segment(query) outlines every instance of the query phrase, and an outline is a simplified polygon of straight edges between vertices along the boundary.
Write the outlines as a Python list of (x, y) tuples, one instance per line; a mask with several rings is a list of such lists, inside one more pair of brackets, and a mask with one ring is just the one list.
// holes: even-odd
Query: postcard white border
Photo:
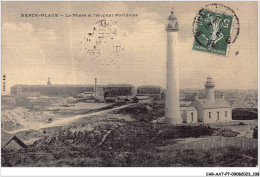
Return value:
[[(214, 167), (126, 167), (128, 168), (122, 167), (54, 167), (0, 167), (0, 176), (13, 177), (19, 176), (24, 177), (31, 177), (40, 176), (38, 177), (47, 176), (61, 176), (65, 177), (74, 176), (72, 177), (80, 176), (96, 176), (94, 177), (103, 176), (109, 176), (113, 177), (122, 176), (147, 176), (151, 177), (156, 176), (206, 176), (206, 172), (212, 172), (216, 173), (223, 172), (252, 172), (259, 172), (259, 167), (222, 167), (218, 168)], [(258, 0), (252, 0), (258, 2), (258, 54), (260, 48), (259, 46), (260, 32), (259, 33), (260, 25), (259, 23), (260, 15), (259, 11), (260, 7)], [(258, 55), (258, 89), (260, 85), (259, 80), (259, 72), (260, 64)], [(259, 147), (258, 149), (258, 163), (260, 158)], [(195, 0), (178, 0), (181, 1), (197, 1)], [(230, 1), (246, 1), (244, 0), (227, 0)], [(22, 1), (20, 0), (4, 0), (7, 1)], [(115, 1), (130, 1), (128, 0), (112, 0)], [(110, 1), (108, 0), (94, 0), (97, 1)], [(258, 113), (258, 126), (260, 117)], [(55, 1), (53, 0), (40, 0), (43, 1)], [(166, 1), (178, 1), (176, 0), (163, 0)], [(260, 95), (258, 93), (258, 100), (260, 99)], [(74, 0), (77, 1), (86, 1), (84, 0)], [(54, 0), (57, 1), (65, 1), (63, 0)], [(151, 1), (159, 1), (157, 0), (148, 0)], [(217, 0), (220, 1), (228, 1), (226, 0)], [(1, 43), (1, 35), (0, 37), (0, 45)], [(260, 134), (258, 130), (258, 138)], [(28, 1), (35, 1), (33, 0), (25, 0)], [(260, 144), (258, 140), (258, 147)], [(214, 1), (212, 0), (206, 0), (209, 1)], [(258, 108), (259, 110), (259, 103)], [(71, 0), (69, 1), (75, 1)], [(1, 3), (0, 6), (1, 9)], [(1, 17), (0, 20), (1, 23)], [(1, 66), (0, 69), (1, 72)], [(1, 87), (1, 81), (0, 84)], [(1, 103), (0, 106), (1, 109)], [(1, 120), (0, 123), (1, 126)]]

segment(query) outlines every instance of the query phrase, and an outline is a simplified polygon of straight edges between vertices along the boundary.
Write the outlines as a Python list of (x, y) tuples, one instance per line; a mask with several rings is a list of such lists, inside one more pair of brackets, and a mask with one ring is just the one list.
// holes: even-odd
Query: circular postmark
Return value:
[(218, 54), (226, 56), (227, 54), (228, 45), (235, 42), (238, 37), (240, 27), (239, 20), (234, 10), (222, 4), (213, 3), (205, 6), (204, 8), (200, 9), (194, 19), (192, 29), (194, 36), (194, 40), (193, 49), (202, 51), (212, 53)]
[(119, 28), (116, 21), (108, 20), (104, 19), (95, 23), (92, 27), (91, 31), (88, 31), (85, 35), (83, 40), (79, 43), (80, 47), (79, 48), (81, 56), (79, 57), (79, 61), (83, 60), (83, 58), (85, 62), (85, 59), (93, 63), (99, 63), (102, 65), (115, 65), (118, 61), (120, 57), (124, 50), (123, 44), (124, 38), (124, 34)]

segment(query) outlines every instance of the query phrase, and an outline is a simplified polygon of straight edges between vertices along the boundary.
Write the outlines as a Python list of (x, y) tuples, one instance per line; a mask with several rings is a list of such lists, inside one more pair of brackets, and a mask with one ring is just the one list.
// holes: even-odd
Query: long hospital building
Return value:
[(20, 85), (22, 84), (12, 86), (11, 89), (11, 95), (16, 96), (38, 96), (42, 95), (47, 96), (73, 96), (81, 93), (88, 92), (92, 92), (92, 93), (96, 92), (97, 96), (103, 97), (114, 96), (128, 96), (132, 95), (134, 91), (134, 87), (132, 85), (128, 84), (120, 84), (98, 85), (52, 85), (50, 81), (50, 79), (48, 79), (47, 85)]

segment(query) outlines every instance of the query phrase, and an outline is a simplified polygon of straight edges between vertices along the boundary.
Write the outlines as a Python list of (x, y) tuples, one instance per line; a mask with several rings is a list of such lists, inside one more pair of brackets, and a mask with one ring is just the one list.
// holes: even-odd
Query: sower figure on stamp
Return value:
[(207, 26), (211, 26), (212, 28), (209, 38), (202, 34), (202, 35), (207, 41), (207, 45), (211, 48), (215, 46), (218, 41), (222, 39), (224, 35), (219, 31), (219, 27), (221, 20), (219, 16), (216, 16), (215, 20), (213, 16), (209, 16), (209, 17), (205, 19), (205, 22), (208, 22)]

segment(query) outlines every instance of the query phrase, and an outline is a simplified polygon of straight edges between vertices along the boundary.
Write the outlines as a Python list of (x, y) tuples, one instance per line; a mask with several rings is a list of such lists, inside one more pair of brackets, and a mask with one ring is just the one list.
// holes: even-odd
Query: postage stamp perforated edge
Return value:
[[(234, 43), (238, 36), (240, 27), (239, 20), (236, 15), (234, 11), (230, 8), (222, 4), (218, 4), (214, 3), (213, 4), (209, 4), (201, 8), (200, 9), (194, 18), (194, 20), (192, 26), (192, 30), (194, 37), (192, 48), (193, 51), (200, 53), (206, 53), (214, 56), (225, 57), (229, 56), (230, 46), (231, 43)], [(227, 46), (226, 51), (224, 55), (223, 54), (219, 54), (214, 52), (211, 52), (206, 49), (207, 50), (198, 49), (194, 47), (196, 42), (196, 34), (198, 23), (199, 14), (201, 10), (203, 10), (204, 9), (210, 11), (214, 13), (217, 13), (222, 14), (228, 16), (232, 16), (232, 22), (229, 35), (230, 35), (229, 38), (233, 35), (236, 35), (233, 40), (233, 41), (230, 40), (227, 44)], [(223, 7), (228, 9), (230, 12), (221, 12), (217, 10), (215, 11), (211, 11), (213, 10), (207, 7), (212, 6), (214, 5), (219, 5), (223, 6)], [(235, 34), (233, 28), (234, 30), (235, 23), (236, 23), (234, 19), (236, 18), (238, 27), (237, 28), (237, 33)]]

